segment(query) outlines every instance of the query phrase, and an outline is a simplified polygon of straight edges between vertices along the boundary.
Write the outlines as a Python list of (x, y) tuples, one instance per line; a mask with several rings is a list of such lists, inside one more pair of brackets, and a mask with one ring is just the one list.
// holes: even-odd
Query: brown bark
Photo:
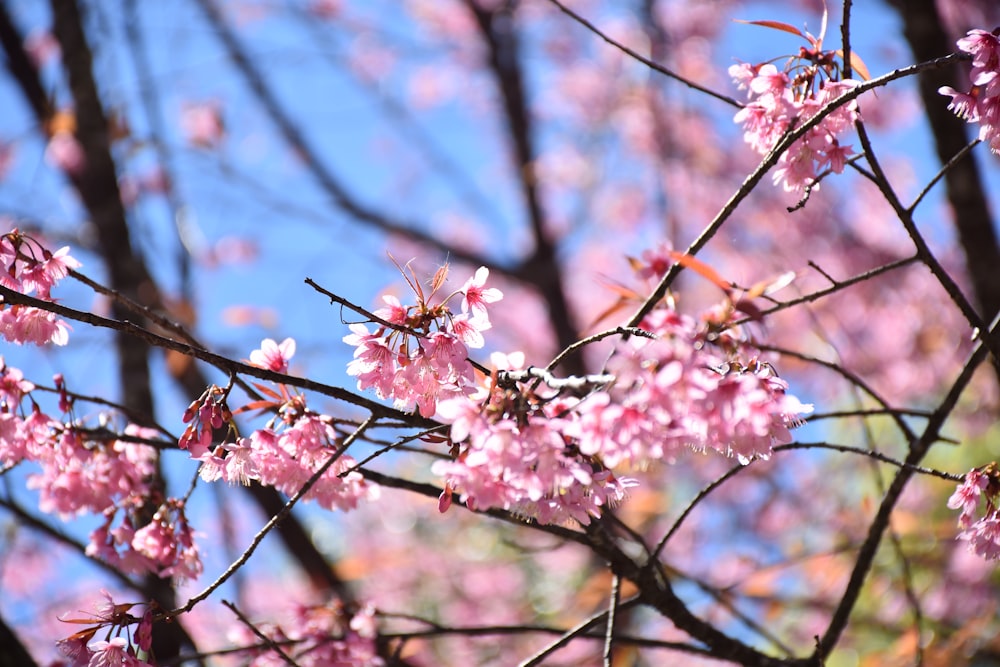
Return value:
[[(947, 197), (954, 214), (954, 222), (960, 244), (966, 258), (967, 269), (982, 318), (989, 323), (1000, 308), (1000, 246), (984, 190), (982, 179), (974, 155), (955, 163), (945, 176)], [(934, 138), (935, 146), (940, 162), (944, 164), (969, 143), (969, 126), (947, 109), (947, 99), (937, 92), (942, 85), (961, 90), (970, 84), (960, 76), (958, 66), (923, 70), (918, 77), (920, 94)], [(946, 33), (934, 0), (891, 0), (903, 22), (904, 33), (916, 61), (927, 61), (957, 51), (954, 42)]]

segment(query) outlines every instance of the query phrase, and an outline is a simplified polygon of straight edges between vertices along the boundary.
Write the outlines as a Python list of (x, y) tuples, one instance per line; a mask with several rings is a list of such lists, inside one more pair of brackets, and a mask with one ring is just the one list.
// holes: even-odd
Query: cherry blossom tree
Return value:
[(1000, 466), (995, 445), (1000, 373), (1000, 249), (991, 212), (1000, 131), (1000, 10), (992, 2), (949, 0), (878, 3), (506, 0), (100, 2), (53, 0), (48, 3), (0, 2), (6, 109), (0, 128), (0, 523), (0, 665), (710, 665), (985, 664), (999, 654), (996, 562), (1000, 557)]

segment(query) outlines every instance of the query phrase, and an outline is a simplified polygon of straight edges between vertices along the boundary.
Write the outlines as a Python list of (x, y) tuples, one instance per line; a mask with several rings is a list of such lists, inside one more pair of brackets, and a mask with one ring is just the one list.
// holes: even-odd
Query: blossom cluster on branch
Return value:
[[(410, 409), (415, 405), (422, 416), (431, 417), (436, 413), (438, 402), (451, 397), (469, 395), (474, 384), (473, 368), (468, 359), (468, 347), (478, 348), (484, 345), (482, 332), (492, 327), (486, 307), (500, 300), (503, 294), (497, 289), (484, 287), (490, 271), (483, 266), (459, 290), (439, 300), (434, 300), (448, 275), (447, 265), (435, 272), (429, 294), (425, 295), (419, 280), (412, 273), (405, 277), (416, 298), (416, 304), (404, 307), (397, 298), (390, 295), (384, 297), (385, 306), (374, 313), (381, 321), (373, 333), (363, 324), (351, 324), (351, 332), (343, 341), (355, 347), (354, 360), (347, 368), (348, 374), (358, 378), (358, 389), (374, 388), (379, 398), (393, 398), (397, 408)], [(449, 305), (450, 299), (462, 296), (460, 313), (453, 313)]]
[[(385, 663), (376, 650), (377, 627), (374, 608), (366, 606), (352, 613), (337, 601), (322, 605), (301, 605), (296, 608), (290, 623), (284, 626), (274, 623), (264, 623), (254, 627), (254, 631), (244, 627), (234, 638), (240, 645), (260, 647), (247, 652), (250, 660), (245, 664), (249, 667), (271, 667), (282, 663), (273, 648), (279, 647), (301, 667), (349, 666), (354, 667), (382, 667)], [(261, 643), (262, 635), (267, 643)]]
[[(948, 508), (953, 509), (961, 509), (958, 525), (962, 530), (958, 539), (967, 541), (970, 551), (987, 560), (1000, 560), (1000, 467), (993, 463), (981, 468), (971, 470), (948, 501)], [(976, 518), (981, 500), (985, 505), (985, 510), (982, 516)]]
[[(214, 385), (188, 407), (183, 418), (188, 425), (178, 445), (201, 463), (199, 477), (208, 482), (222, 479), (231, 484), (249, 485), (252, 481), (273, 487), (289, 496), (296, 495), (313, 475), (324, 469), (321, 475), (308, 490), (303, 499), (313, 500), (326, 509), (354, 509), (362, 499), (375, 499), (378, 495), (378, 487), (368, 482), (355, 469), (356, 461), (341, 449), (334, 418), (310, 410), (305, 396), (280, 385), (275, 389), (259, 384), (256, 388), (266, 396), (245, 406), (240, 411), (254, 409), (274, 412), (267, 423), (244, 437), (240, 435), (228, 405), (228, 391)], [(295, 350), (294, 340), (288, 338), (280, 344), (265, 338), (260, 348), (250, 354), (251, 364), (271, 370), (287, 370), (289, 361)]]
[[(473, 366), (463, 355), (467, 350), (454, 332), (454, 320), (478, 323), (479, 332), (487, 327), (485, 304), (499, 299), (499, 291), (485, 288), (486, 268), (482, 268), (457, 292), (463, 294), (462, 316), (454, 317), (443, 303), (430, 307), (416, 287), (417, 305), (403, 307), (396, 298), (386, 297), (389, 307), (375, 313), (387, 322), (371, 335), (363, 325), (352, 325), (356, 333), (343, 339), (357, 348), (348, 373), (359, 376), (359, 388), (374, 387), (381, 398), (395, 397), (404, 406), (414, 377), (420, 377), (421, 398), (416, 401), (422, 415), (451, 423), (452, 458), (434, 463), (432, 470), (446, 482), (439, 508), (447, 510), (455, 493), (472, 509), (505, 509), (544, 523), (588, 522), (606, 507), (621, 501), (635, 480), (613, 474), (615, 467), (642, 468), (653, 462), (673, 460), (685, 448), (717, 451), (745, 462), (769, 456), (773, 444), (791, 441), (788, 428), (812, 409), (785, 392), (787, 386), (765, 363), (739, 361), (740, 348), (728, 322), (706, 319), (710, 326), (700, 327), (665, 302), (640, 324), (650, 337), (633, 336), (618, 345), (608, 367), (615, 380), (608, 386), (598, 386), (575, 396), (530, 377), (520, 382), (509, 381), (511, 376), (494, 373), (478, 389), (472, 386)], [(524, 354), (493, 355), (498, 372), (523, 369)], [(451, 338), (450, 352), (442, 356), (435, 335)], [(435, 292), (444, 280), (439, 274), (431, 281)], [(432, 321), (442, 329), (427, 334)], [(406, 369), (420, 367), (415, 376)], [(650, 267), (637, 266), (640, 275)]]
[[(70, 256), (68, 246), (52, 252), (43, 247), (38, 241), (14, 229), (0, 237), (0, 262), (3, 268), (0, 278), (0, 285), (25, 294), (33, 294), (43, 300), (51, 300), (50, 290), (73, 269), (80, 267), (79, 262)], [(53, 313), (37, 308), (20, 305), (0, 305), (0, 333), (7, 341), (18, 344), (29, 343), (40, 345), (51, 343), (64, 346), (68, 341), (68, 327), (64, 321), (58, 319)]]
[(972, 85), (968, 92), (960, 92), (949, 86), (942, 86), (938, 93), (953, 98), (948, 108), (970, 123), (980, 124), (979, 139), (987, 143), (994, 153), (1000, 153), (1000, 27), (991, 32), (979, 29), (970, 30), (964, 38), (958, 40), (957, 45), (960, 50), (972, 56), (972, 66), (969, 76)]
[[(796, 57), (789, 58), (784, 69), (780, 70), (772, 63), (749, 64), (741, 63), (729, 67), (729, 73), (740, 89), (747, 89), (749, 101), (734, 117), (734, 121), (743, 125), (745, 142), (761, 155), (769, 154), (786, 134), (828, 107), (833, 101), (859, 84), (857, 80), (839, 77), (841, 71), (836, 60), (836, 52), (822, 50), (822, 36), (818, 39), (788, 26), (778, 28), (801, 35), (809, 41), (810, 47), (802, 47)], [(857, 102), (852, 100), (838, 106), (782, 152), (773, 175), (774, 184), (781, 184), (786, 192), (799, 192), (816, 185), (821, 172), (827, 168), (834, 173), (841, 173), (852, 154), (851, 145), (842, 143), (839, 136), (851, 128), (860, 117)]]

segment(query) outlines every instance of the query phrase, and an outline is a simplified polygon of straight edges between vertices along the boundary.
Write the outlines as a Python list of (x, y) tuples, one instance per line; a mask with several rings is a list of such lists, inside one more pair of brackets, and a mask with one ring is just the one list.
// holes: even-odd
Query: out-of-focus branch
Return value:
[(0, 1), (0, 43), (5, 51), (7, 68), (20, 87), (35, 115), (44, 126), (50, 118), (52, 113), (51, 105), (42, 85), (36, 68), (23, 47), (23, 39), (7, 9), (6, 4)]
[(180, 239), (185, 207), (178, 194), (174, 177), (174, 162), (170, 144), (165, 139), (165, 125), (159, 95), (153, 79), (141, 29), (142, 22), (138, 12), (139, 0), (128, 0), (124, 5), (124, 23), (126, 40), (138, 74), (138, 87), (149, 128), (149, 140), (156, 153), (158, 162), (166, 184), (164, 193), (177, 232), (180, 250), (177, 256), (181, 293), (185, 298), (190, 299), (191, 279), (191, 268), (190, 255)]
[[(968, 357), (964, 366), (934, 412), (918, 439), (911, 442), (906, 460), (892, 481), (869, 528), (868, 534), (860, 549), (848, 583), (826, 631), (817, 644), (815, 655), (819, 664), (832, 652), (847, 625), (848, 619), (860, 595), (861, 590), (874, 561), (882, 537), (889, 526), (890, 517), (909, 480), (913, 477), (919, 463), (934, 443), (940, 439), (940, 431), (957, 404), (959, 398), (971, 381), (977, 368), (988, 354), (983, 340)], [(1000, 327), (996, 318), (984, 338), (995, 335)]]
[[(83, 18), (76, 0), (51, 0), (53, 33), (60, 46), (62, 62), (74, 103), (75, 119), (75, 135), (83, 154), (83, 165), (78, 169), (68, 169), (66, 173), (76, 189), (96, 229), (99, 249), (107, 268), (111, 287), (139, 301), (152, 284), (152, 279), (142, 260), (132, 247), (125, 211), (120, 195), (115, 165), (112, 157), (109, 123), (102, 104), (92, 69), (92, 55), (83, 27)], [(145, 422), (155, 422), (147, 346), (140, 340), (115, 331), (114, 338), (118, 359), (120, 390), (123, 404)], [(193, 646), (190, 638), (177, 623), (162, 627), (153, 637), (153, 652), (166, 659), (176, 656), (183, 646)], [(175, 603), (175, 592), (171, 582), (151, 575), (145, 578), (146, 587), (159, 604), (170, 607)], [(146, 509), (151, 516), (156, 510), (157, 500), (151, 498)], [(126, 316), (119, 304), (112, 303), (116, 316)], [(161, 474), (157, 474), (157, 487), (166, 487)]]
[[(52, 0), (53, 32), (60, 45), (63, 63), (73, 98), (76, 117), (76, 137), (83, 151), (84, 163), (80, 169), (67, 172), (89, 214), (97, 233), (99, 249), (107, 267), (110, 287), (143, 303), (142, 293), (152, 284), (149, 272), (132, 247), (128, 225), (118, 186), (117, 175), (110, 148), (109, 125), (92, 72), (92, 55), (83, 30), (82, 17), (75, 0)], [(120, 388), (125, 404), (137, 414), (154, 415), (147, 358), (148, 349), (141, 341), (118, 333), (114, 337), (119, 359)], [(117, 305), (112, 304), (116, 317), (124, 318), (125, 314)]]
[(173, 350), (211, 364), (228, 375), (241, 374), (265, 380), (289, 385), (323, 394), (367, 410), (377, 417), (426, 428), (438, 426), (438, 422), (386, 406), (369, 398), (355, 394), (342, 388), (242, 363), (191, 345), (158, 335), (129, 321), (117, 321), (23, 294), (0, 285), (0, 297), (4, 303), (11, 305), (24, 305), (42, 309), (73, 320), (98, 327), (111, 329), (137, 337), (149, 344), (168, 350)]
[(6, 623), (3, 618), (0, 618), (0, 667), (36, 667), (37, 663), (33, 659), (14, 631)]
[[(534, 165), (536, 154), (533, 142), (531, 118), (520, 60), (519, 42), (514, 13), (517, 2), (507, 2), (494, 9), (487, 9), (474, 0), (466, 0), (466, 5), (475, 18), (488, 48), (488, 63), (500, 91), (509, 134), (514, 149), (513, 155), (535, 247), (533, 253), (522, 265), (517, 272), (520, 277), (537, 288), (549, 309), (549, 317), (559, 348), (564, 349), (576, 342), (578, 335), (565, 293), (563, 278), (556, 254), (556, 247), (549, 235), (545, 214), (542, 207)], [(575, 354), (564, 359), (566, 372), (573, 375), (582, 375), (585, 371), (582, 359)]]
[[(68, 174), (98, 228), (102, 254), (107, 261), (112, 290), (144, 306), (156, 308), (160, 305), (160, 292), (140, 257), (133, 253), (129, 239), (129, 229), (117, 185), (117, 178), (110, 152), (107, 122), (102, 109), (91, 69), (91, 58), (74, 1), (52, 0), (66, 14), (59, 14), (66, 44), (61, 44), (64, 58), (82, 48), (86, 54), (80, 58), (70, 57), (71, 88), (74, 76), (81, 80), (73, 90), (77, 103), (78, 129), (89, 137), (89, 148), (82, 135), (79, 139), (87, 152), (86, 168), (78, 178)], [(349, 591), (330, 564), (314, 545), (302, 525), (294, 516), (279, 525), (278, 531), (287, 549), (298, 561), (312, 582), (324, 589), (331, 590), (347, 602), (351, 599)], [(23, 62), (15, 77), (36, 113), (40, 124), (46, 125), (50, 111), (47, 106), (35, 103), (43, 86), (24, 49), (23, 40), (7, 13), (5, 5), (0, 1), (0, 35), (9, 65)], [(145, 343), (119, 329), (115, 341), (125, 340), (130, 360), (129, 369), (138, 369), (140, 362), (145, 372), (123, 371), (123, 392), (130, 414), (152, 416), (152, 396), (136, 401), (149, 391)], [(197, 396), (209, 383), (200, 369), (192, 364), (177, 380), (189, 396)], [(268, 512), (284, 503), (273, 488), (253, 487), (249, 492), (263, 511)], [(127, 319), (131, 311), (124, 301), (112, 300), (112, 309), (118, 319)], [(174, 602), (161, 600), (164, 607), (171, 608)], [(160, 651), (159, 657), (164, 660), (167, 655)], [(125, 388), (138, 387), (135, 392)]]
[[(948, 200), (954, 212), (954, 221), (982, 319), (989, 322), (1000, 308), (1000, 247), (976, 160), (971, 156), (952, 165), (944, 176)], [(946, 100), (937, 91), (942, 85), (962, 89), (957, 67), (953, 64), (948, 67), (924, 70), (918, 74), (919, 89), (940, 161), (945, 164), (969, 143), (967, 124), (948, 110)], [(943, 22), (934, 0), (891, 0), (903, 22), (903, 32), (917, 61), (929, 60), (954, 52), (955, 47), (945, 32)]]
[(454, 246), (419, 229), (416, 225), (376, 211), (359, 202), (326, 165), (266, 81), (263, 75), (230, 26), (213, 0), (194, 0), (224, 46), (233, 65), (246, 81), (252, 92), (285, 140), (337, 207), (352, 218), (385, 232), (396, 234), (434, 249), (455, 259), (475, 265), (487, 266), (509, 276), (510, 269), (499, 266), (483, 256)]
[[(518, 268), (499, 266), (486, 257), (464, 250), (420, 230), (414, 225), (377, 212), (359, 202), (324, 163), (266, 82), (263, 75), (223, 16), (213, 0), (195, 0), (197, 4), (224, 45), (230, 58), (285, 140), (301, 158), (304, 164), (340, 209), (355, 219), (387, 232), (398, 234), (470, 264), (487, 266), (502, 274), (522, 280), (539, 290), (548, 307), (558, 344), (562, 349), (576, 340), (576, 333), (562, 287), (554, 247), (545, 234), (542, 212), (531, 169), (534, 153), (530, 140), (530, 130), (512, 20), (505, 11), (503, 19), (494, 21), (494, 13), (485, 12), (473, 3), (469, 6), (479, 19), (490, 48), (491, 64), (498, 77), (515, 146), (516, 156), (535, 240), (535, 252)], [(583, 374), (582, 361), (569, 359), (565, 370), (572, 374)]]

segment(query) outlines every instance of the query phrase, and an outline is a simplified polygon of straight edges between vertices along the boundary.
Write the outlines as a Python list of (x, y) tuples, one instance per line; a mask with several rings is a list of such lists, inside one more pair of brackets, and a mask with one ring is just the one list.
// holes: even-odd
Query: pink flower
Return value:
[(403, 307), (398, 298), (392, 295), (383, 295), (382, 299), (386, 303), (385, 307), (377, 309), (374, 314), (387, 322), (398, 325), (405, 325), (407, 321), (407, 309)]
[(966, 475), (965, 479), (948, 500), (947, 505), (949, 509), (961, 509), (959, 523), (964, 528), (968, 528), (971, 524), (981, 498), (989, 483), (989, 477), (980, 470), (973, 469)]
[(451, 330), (464, 344), (470, 348), (477, 349), (482, 348), (486, 343), (481, 331), (492, 327), (488, 320), (480, 319), (469, 319), (467, 312), (453, 318), (450, 323)]
[(115, 637), (108, 641), (98, 641), (91, 644), (88, 649), (92, 652), (88, 667), (144, 667), (150, 664), (140, 660), (133, 655), (127, 641), (124, 637)]
[(488, 321), (487, 304), (498, 302), (503, 296), (501, 291), (495, 288), (483, 288), (489, 275), (489, 270), (485, 267), (480, 267), (472, 278), (467, 281), (461, 290), (463, 295), (462, 308), (463, 313), (471, 313), (473, 318), (481, 318)]
[(31, 59), (33, 63), (38, 69), (42, 69), (51, 61), (58, 59), (60, 52), (60, 47), (59, 43), (52, 33), (47, 31), (36, 31), (28, 35), (24, 42), (24, 49)]
[(45, 150), (45, 159), (52, 165), (73, 175), (81, 173), (85, 165), (86, 157), (80, 144), (71, 132), (57, 132), (51, 137)]
[(757, 70), (756, 75), (749, 83), (749, 90), (751, 94), (762, 95), (768, 93), (780, 97), (789, 83), (789, 77), (783, 72), (779, 72), (775, 65), (769, 63), (762, 66)]
[(155, 563), (166, 565), (172, 564), (176, 557), (177, 551), (173, 530), (160, 519), (155, 518), (150, 523), (136, 531), (131, 542), (131, 547), (137, 552)]
[(251, 364), (260, 368), (266, 369), (281, 373), (288, 373), (289, 361), (296, 351), (296, 343), (294, 339), (287, 338), (279, 344), (272, 339), (268, 338), (262, 341), (261, 348), (251, 352), (249, 360)]
[(393, 396), (393, 385), (397, 369), (396, 354), (389, 348), (386, 339), (380, 335), (370, 333), (364, 324), (353, 324), (349, 326), (353, 333), (344, 337), (343, 342), (356, 346), (354, 360), (347, 365), (347, 374), (357, 378), (359, 391), (373, 386), (381, 399)]
[(63, 320), (58, 320), (55, 314), (37, 308), (21, 306), (12, 306), (0, 312), (0, 333), (6, 340), (17, 344), (32, 343), (38, 345), (44, 345), (50, 343), (63, 347), (68, 341), (68, 335), (69, 327)]
[(341, 0), (312, 0), (307, 7), (307, 11), (318, 18), (328, 20), (337, 17), (341, 10)]
[(186, 105), (181, 114), (181, 124), (189, 142), (196, 146), (204, 148), (214, 148), (221, 142), (225, 134), (225, 128), (220, 105), (212, 102)]
[(956, 42), (960, 50), (973, 55), (973, 63), (975, 67), (985, 69), (1000, 69), (1000, 39), (994, 34), (981, 29), (972, 29), (962, 38)]
[(995, 510), (966, 528), (959, 536), (959, 539), (969, 542), (969, 550), (986, 560), (995, 560), (1000, 559), (1000, 517)]
[[(858, 85), (858, 81), (850, 80), (836, 81), (827, 79), (820, 82), (815, 89), (805, 88), (769, 63), (755, 67), (747, 66), (732, 66), (729, 71), (740, 88), (749, 87), (750, 100), (734, 117), (734, 121), (743, 125), (745, 142), (761, 155), (767, 155), (783, 137), (790, 127), (798, 125), (814, 116), (842, 95)], [(833, 172), (840, 173), (850, 155), (849, 147), (838, 142), (837, 135), (851, 128), (858, 117), (857, 102), (852, 100), (839, 106), (786, 150), (780, 157), (773, 176), (774, 184), (781, 184), (786, 192), (800, 192), (816, 183), (820, 168), (827, 164)]]
[(961, 118), (971, 123), (978, 122), (980, 126), (979, 139), (988, 143), (993, 152), (1000, 153), (1000, 39), (996, 34), (977, 29), (968, 31), (967, 36), (957, 41), (959, 49), (974, 56), (970, 76), (972, 87), (966, 94), (948, 86), (939, 87), (938, 93), (952, 98), (948, 108)]
[(738, 63), (728, 67), (728, 75), (736, 82), (737, 86), (740, 90), (748, 89), (752, 80), (756, 77), (756, 70), (748, 63)]
[(228, 453), (225, 459), (222, 476), (230, 484), (238, 483), (244, 486), (249, 486), (250, 482), (259, 478), (259, 472), (255, 461), (252, 455), (253, 451), (250, 441), (245, 438), (241, 438), (235, 443), (227, 443), (222, 446)]
[(975, 122), (979, 120), (979, 116), (977, 98), (977, 93), (974, 89), (968, 93), (962, 93), (949, 86), (944, 86), (938, 89), (938, 93), (945, 96), (950, 96), (953, 100), (948, 104), (948, 109), (953, 111), (958, 117), (970, 122)]
[(0, 356), (0, 387), (0, 398), (10, 407), (20, 404), (22, 397), (35, 389), (35, 385), (29, 381), (24, 379), (22, 372), (16, 368), (10, 367), (5, 364), (2, 356)]
[(638, 278), (659, 281), (675, 262), (672, 256), (673, 249), (668, 242), (660, 242), (655, 248), (647, 249), (642, 252), (640, 260), (632, 260), (633, 267), (637, 269)]

